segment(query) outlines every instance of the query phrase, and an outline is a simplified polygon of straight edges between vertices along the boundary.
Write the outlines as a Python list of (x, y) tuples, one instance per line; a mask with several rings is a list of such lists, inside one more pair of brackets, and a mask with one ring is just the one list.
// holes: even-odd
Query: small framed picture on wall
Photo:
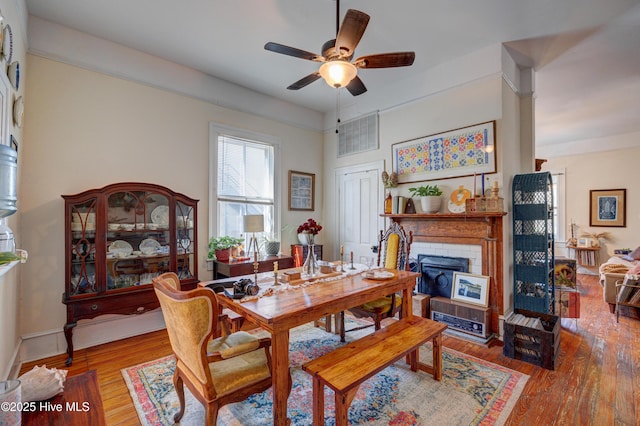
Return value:
[(590, 190), (590, 226), (597, 227), (626, 227), (626, 189), (611, 189), (607, 190)]
[(315, 196), (315, 174), (289, 170), (289, 182), (288, 186), (289, 192), (289, 210), (302, 210), (313, 211), (315, 208), (314, 202)]

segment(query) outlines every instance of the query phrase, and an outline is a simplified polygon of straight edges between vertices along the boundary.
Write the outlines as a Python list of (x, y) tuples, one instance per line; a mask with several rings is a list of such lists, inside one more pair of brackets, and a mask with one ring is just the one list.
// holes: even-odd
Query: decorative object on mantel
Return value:
[(448, 202), (448, 210), (453, 213), (462, 213), (466, 211), (466, 200), (471, 198), (471, 192), (462, 185), (460, 185), (458, 189), (453, 191)]
[[(504, 211), (504, 199), (498, 196), (499, 194), (498, 180), (494, 180), (492, 188), (488, 189), (485, 194), (484, 187), (484, 174), (482, 174), (483, 181), (482, 190), (482, 196), (465, 199), (466, 207), (466, 212), (500, 212)], [(488, 192), (489, 196), (485, 196)]]
[(442, 200), (441, 198), (442, 192), (438, 186), (439, 185), (427, 185), (408, 189), (411, 194), (411, 197), (419, 196), (423, 213), (435, 213), (439, 212), (441, 205)]
[(409, 198), (406, 205), (403, 213), (406, 214), (416, 214), (416, 211), (414, 203), (412, 198)]
[[(298, 236), (301, 242), (308, 245), (308, 250), (307, 257), (302, 268), (303, 273), (309, 276), (315, 276), (319, 271), (319, 267), (316, 260), (314, 246), (315, 240), (315, 236), (322, 230), (322, 226), (310, 217), (308, 220), (297, 228)], [(303, 235), (306, 240), (304, 243), (300, 236)]]
[(590, 226), (607, 227), (626, 227), (626, 189), (612, 189), (608, 190), (590, 190)]
[(397, 187), (398, 182), (397, 173), (393, 172), (389, 174), (384, 170), (381, 175), (382, 182), (386, 192), (384, 204), (384, 213), (389, 214), (393, 213), (393, 198), (391, 192), (387, 189)]
[(405, 183), (468, 176), (478, 173), (496, 173), (495, 130), (495, 120), (475, 125), (398, 143), (392, 145), (393, 169), (398, 172), (398, 183)]

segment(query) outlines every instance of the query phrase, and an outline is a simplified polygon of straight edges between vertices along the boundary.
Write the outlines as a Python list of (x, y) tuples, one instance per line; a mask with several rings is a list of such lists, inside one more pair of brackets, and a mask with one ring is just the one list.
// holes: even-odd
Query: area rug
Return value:
[[(529, 377), (518, 372), (444, 347), (443, 356), (443, 378), (441, 382), (434, 381), (432, 375), (423, 372), (413, 373), (402, 360), (363, 383), (349, 409), (349, 423), (357, 425), (500, 425), (505, 422), (519, 397)], [(121, 372), (128, 387), (142, 425), (171, 425), (179, 405), (172, 381), (175, 364), (173, 355), (125, 369)], [(290, 336), (290, 360), (293, 385), (288, 404), (288, 415), (292, 425), (310, 425), (312, 421), (312, 384), (309, 375), (301, 370), (301, 365), (340, 346), (339, 337), (309, 324), (293, 329)], [(270, 389), (242, 402), (225, 406), (219, 412), (217, 425), (242, 426), (272, 424), (272, 393)], [(181, 425), (204, 425), (204, 408), (185, 388), (187, 406)], [(325, 425), (334, 425), (334, 403), (333, 390), (325, 389)], [(420, 350), (420, 360), (431, 362), (431, 344), (426, 344)], [(358, 338), (357, 333), (348, 333), (349, 338)]]

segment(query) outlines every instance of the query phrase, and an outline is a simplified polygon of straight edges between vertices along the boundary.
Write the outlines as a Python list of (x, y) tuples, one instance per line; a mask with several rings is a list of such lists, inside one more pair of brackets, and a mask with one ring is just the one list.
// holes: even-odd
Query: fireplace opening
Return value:
[(453, 276), (454, 272), (469, 272), (469, 258), (441, 256), (422, 254), (418, 254), (417, 259), (421, 276), (418, 285), (418, 291), (424, 294), (428, 294), (434, 297), (442, 297), (451, 298), (453, 283)]

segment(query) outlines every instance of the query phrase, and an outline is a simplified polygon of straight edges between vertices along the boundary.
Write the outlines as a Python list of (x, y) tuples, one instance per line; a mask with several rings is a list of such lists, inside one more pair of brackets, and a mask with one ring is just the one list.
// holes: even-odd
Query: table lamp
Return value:
[(255, 246), (254, 252), (259, 253), (257, 240), (255, 236), (256, 232), (264, 232), (264, 215), (245, 215), (243, 219), (244, 219), (244, 232), (248, 232), (252, 233), (247, 250), (247, 253), (250, 253), (253, 246)]

